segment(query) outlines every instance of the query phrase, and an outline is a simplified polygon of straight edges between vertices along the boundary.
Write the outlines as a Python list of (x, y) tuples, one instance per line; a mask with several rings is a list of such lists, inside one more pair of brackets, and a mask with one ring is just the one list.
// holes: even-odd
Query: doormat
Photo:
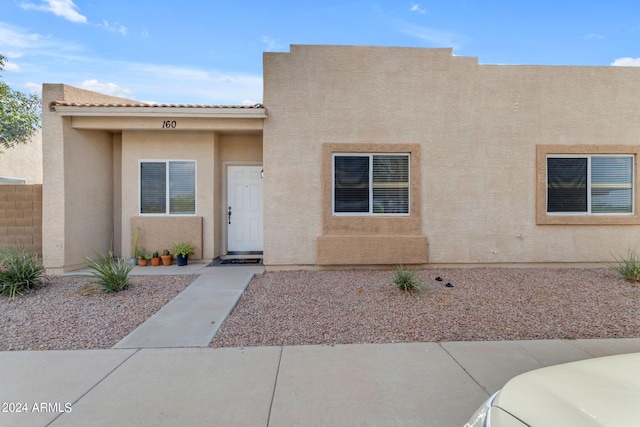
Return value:
[(262, 265), (262, 258), (234, 258), (232, 259), (223, 259), (225, 260), (218, 259), (214, 261), (207, 265), (208, 267), (213, 266), (218, 266), (223, 265), (227, 266), (238, 265)]

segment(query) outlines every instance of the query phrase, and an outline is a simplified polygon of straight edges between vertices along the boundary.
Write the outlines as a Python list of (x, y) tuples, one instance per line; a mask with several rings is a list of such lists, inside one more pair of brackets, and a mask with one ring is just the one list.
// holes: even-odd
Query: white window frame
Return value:
[[(197, 161), (192, 159), (140, 159), (138, 162), (138, 215), (143, 216), (196, 216), (198, 211), (198, 199), (197, 195), (198, 191), (197, 178)], [(194, 213), (184, 214), (186, 213), (174, 214), (170, 213), (170, 195), (169, 164), (176, 162), (189, 162), (194, 164), (194, 188), (195, 192), (194, 197)], [(165, 204), (165, 213), (142, 213), (142, 187), (141, 167), (143, 163), (166, 163), (165, 176), (166, 183)]]
[[(552, 216), (633, 216), (635, 213), (635, 192), (637, 183), (635, 181), (635, 155), (631, 154), (548, 154), (545, 161), (547, 163), (545, 167), (547, 174), (545, 178), (545, 210), (547, 215)], [(632, 179), (631, 184), (631, 212), (611, 212), (593, 213), (592, 208), (591, 159), (594, 157), (622, 157), (631, 158), (631, 167), (632, 165), (631, 175)], [(587, 164), (586, 176), (587, 180), (587, 212), (582, 212), (578, 211), (574, 212), (548, 212), (549, 195), (548, 186), (548, 158), (587, 158)]]
[[(365, 216), (380, 217), (397, 216), (401, 217), (410, 216), (411, 210), (411, 153), (405, 152), (386, 152), (382, 153), (372, 152), (340, 152), (336, 153), (332, 153), (331, 166), (332, 198), (331, 202), (332, 206), (332, 216), (345, 216), (358, 217)], [(373, 199), (373, 190), (374, 186), (373, 179), (373, 156), (391, 156), (406, 157), (408, 161), (408, 167), (407, 174), (408, 178), (407, 187), (407, 213), (377, 213), (373, 212), (374, 208)], [(336, 187), (335, 176), (335, 158), (340, 156), (365, 157), (369, 157), (369, 212), (335, 212), (335, 191)]]

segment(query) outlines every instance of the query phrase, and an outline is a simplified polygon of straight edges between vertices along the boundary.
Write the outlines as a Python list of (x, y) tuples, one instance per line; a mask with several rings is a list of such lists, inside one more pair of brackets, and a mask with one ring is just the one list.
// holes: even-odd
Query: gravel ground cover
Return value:
[(425, 292), (417, 294), (401, 293), (393, 283), (393, 271), (298, 271), (268, 272), (254, 279), (211, 343), (212, 347), (276, 346), (283, 345), (457, 341), (478, 340), (562, 339), (640, 337), (640, 288), (609, 269), (474, 268), (420, 270), (415, 274), (426, 286)]
[(119, 293), (105, 293), (88, 284), (93, 280), (87, 277), (53, 277), (47, 286), (29, 294), (12, 299), (4, 297), (0, 298), (0, 351), (15, 350), (54, 350), (99, 349), (110, 348), (127, 335), (190, 284), (198, 276), (131, 276), (129, 288)]
[[(275, 345), (371, 343), (484, 340), (607, 338), (640, 337), (640, 287), (625, 280), (609, 269), (470, 268), (421, 270), (416, 275), (426, 286), (426, 291), (416, 294), (401, 293), (392, 282), (394, 272), (373, 270), (268, 272), (254, 279), (211, 343), (212, 347)], [(54, 350), (110, 348), (190, 284), (198, 276), (132, 276), (130, 288), (114, 295), (92, 290), (87, 277), (54, 277), (46, 287), (25, 296), (12, 299), (0, 297), (0, 350)]]

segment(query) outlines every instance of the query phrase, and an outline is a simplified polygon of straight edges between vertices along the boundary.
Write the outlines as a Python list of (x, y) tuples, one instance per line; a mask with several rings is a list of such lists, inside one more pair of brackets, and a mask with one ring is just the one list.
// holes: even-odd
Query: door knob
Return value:
[(232, 213), (231, 206), (229, 206), (228, 209), (228, 224), (231, 224), (231, 217)]

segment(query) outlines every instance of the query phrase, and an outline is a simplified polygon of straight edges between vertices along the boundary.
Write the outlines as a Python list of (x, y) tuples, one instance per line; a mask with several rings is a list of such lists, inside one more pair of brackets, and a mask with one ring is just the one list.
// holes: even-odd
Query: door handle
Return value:
[(231, 206), (229, 206), (228, 209), (228, 223), (230, 226), (231, 222), (231, 214), (232, 216)]

